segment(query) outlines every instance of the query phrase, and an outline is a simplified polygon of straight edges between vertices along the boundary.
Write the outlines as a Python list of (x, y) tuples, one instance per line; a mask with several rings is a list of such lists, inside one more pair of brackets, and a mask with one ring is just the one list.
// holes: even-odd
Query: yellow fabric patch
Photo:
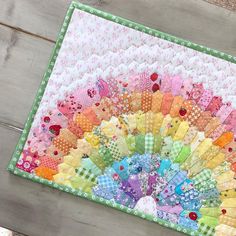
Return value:
[(183, 140), (183, 139), (187, 133), (189, 129), (189, 125), (187, 121), (182, 121), (179, 126), (177, 131), (173, 139), (176, 140)]

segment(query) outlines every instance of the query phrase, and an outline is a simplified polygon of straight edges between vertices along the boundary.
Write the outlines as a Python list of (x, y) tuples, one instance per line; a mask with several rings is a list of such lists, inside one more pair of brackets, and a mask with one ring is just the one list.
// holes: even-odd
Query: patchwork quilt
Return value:
[(33, 181), (94, 201), (166, 226), (189, 235), (228, 236), (236, 235), (236, 75), (236, 57), (178, 38), (76, 2), (72, 2), (68, 10), (49, 63), (23, 132), (8, 168), (10, 172)]

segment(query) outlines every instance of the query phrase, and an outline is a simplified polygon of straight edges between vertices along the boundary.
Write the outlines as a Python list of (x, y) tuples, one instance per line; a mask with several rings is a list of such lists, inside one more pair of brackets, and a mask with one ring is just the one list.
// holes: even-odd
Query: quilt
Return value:
[(189, 235), (228, 236), (236, 235), (236, 81), (236, 57), (196, 44), (76, 2), (71, 2), (47, 68), (18, 144), (8, 167), (9, 171), (18, 176), (97, 202), (160, 224)]

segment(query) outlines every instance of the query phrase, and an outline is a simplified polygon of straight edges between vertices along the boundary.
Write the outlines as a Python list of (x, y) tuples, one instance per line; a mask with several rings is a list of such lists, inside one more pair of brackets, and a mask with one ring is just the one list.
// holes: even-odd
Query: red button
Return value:
[(120, 169), (121, 171), (125, 168), (121, 165), (119, 169)]
[(195, 212), (191, 212), (190, 211), (189, 216), (190, 219), (195, 221), (198, 217), (196, 213)]
[(44, 116), (44, 121), (45, 123), (49, 123), (50, 121), (50, 117), (46, 116), (45, 118)]
[(155, 92), (159, 90), (160, 88), (160, 87), (156, 82), (154, 85), (153, 83), (152, 90), (154, 92)]
[(188, 111), (184, 108), (181, 108), (179, 111), (180, 116), (185, 116), (187, 112)]
[(58, 136), (60, 132), (60, 129), (63, 128), (59, 125), (53, 125), (49, 127), (49, 131), (55, 135)]
[(156, 81), (158, 77), (158, 74), (157, 73), (153, 73), (150, 77), (150, 78), (152, 81)]
[(226, 214), (227, 213), (226, 209), (222, 209), (222, 214)]
[(117, 173), (114, 173), (113, 175), (113, 179), (116, 180), (118, 180), (119, 176)]

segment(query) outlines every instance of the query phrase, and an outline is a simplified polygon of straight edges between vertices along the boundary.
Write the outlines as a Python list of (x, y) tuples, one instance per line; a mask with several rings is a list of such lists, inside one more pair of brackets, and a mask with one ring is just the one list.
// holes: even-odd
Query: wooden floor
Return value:
[[(0, 225), (31, 236), (76, 236), (80, 235), (91, 236), (111, 235), (116, 236), (138, 235), (136, 236), (153, 235), (183, 235), (152, 223), (100, 205), (66, 194), (12, 175), (7, 172), (6, 168), (23, 127), (45, 69), (58, 32), (70, 1), (66, 0), (0, 0), (0, 103), (1, 107), (0, 114)], [(163, 31), (236, 56), (236, 13), (207, 3), (200, 0), (104, 0), (98, 1), (88, 0), (83, 2), (112, 13)]]

